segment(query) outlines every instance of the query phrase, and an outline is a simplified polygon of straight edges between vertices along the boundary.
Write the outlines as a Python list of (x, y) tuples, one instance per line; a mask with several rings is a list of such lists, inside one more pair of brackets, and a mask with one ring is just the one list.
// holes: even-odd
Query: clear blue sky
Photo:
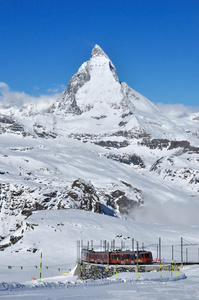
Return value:
[(89, 60), (91, 51), (95, 44), (99, 44), (107, 54), (113, 62), (118, 72), (119, 79), (126, 82), (133, 88), (154, 102), (171, 103), (181, 103), (186, 105), (199, 106), (199, 0), (95, 0), (6, 0), (0, 0), (0, 82), (5, 82), (14, 91), (24, 92), (33, 95), (46, 94), (48, 89), (53, 89), (62, 85), (67, 85), (71, 77), (85, 60)]

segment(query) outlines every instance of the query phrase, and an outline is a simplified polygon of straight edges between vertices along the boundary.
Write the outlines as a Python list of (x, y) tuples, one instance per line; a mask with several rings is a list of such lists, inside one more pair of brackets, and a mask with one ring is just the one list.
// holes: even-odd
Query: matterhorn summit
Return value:
[(108, 57), (100, 47), (97, 44), (92, 51), (92, 55), (90, 60), (82, 64), (78, 71), (71, 79), (68, 85), (66, 90), (61, 98), (57, 102), (57, 108), (56, 113), (60, 113), (78, 115), (86, 112), (91, 111), (91, 116), (97, 112), (98, 116), (96, 117), (100, 117), (100, 112), (103, 116), (107, 111), (107, 107), (109, 107), (108, 111), (110, 112), (110, 108), (117, 107), (123, 96), (121, 92), (121, 86), (118, 79), (117, 74), (116, 68)]
[(110, 58), (108, 57), (100, 46), (96, 44), (92, 50), (91, 55), (92, 57), (97, 56), (103, 56), (107, 58), (108, 59)]
[[(99, 45), (95, 45), (92, 51), (90, 60), (83, 63), (75, 75), (71, 79), (65, 91), (49, 111), (54, 114), (69, 120), (68, 126), (66, 130), (67, 134), (103, 134), (112, 132), (125, 131), (131, 132), (132, 135), (139, 137), (146, 135), (156, 138), (181, 140), (188, 139), (186, 132), (177, 126), (163, 115), (155, 105), (146, 98), (134, 90), (125, 83), (119, 81), (116, 68), (108, 56)], [(78, 128), (74, 127), (73, 120), (82, 124)], [(194, 141), (191, 136), (188, 137)]]

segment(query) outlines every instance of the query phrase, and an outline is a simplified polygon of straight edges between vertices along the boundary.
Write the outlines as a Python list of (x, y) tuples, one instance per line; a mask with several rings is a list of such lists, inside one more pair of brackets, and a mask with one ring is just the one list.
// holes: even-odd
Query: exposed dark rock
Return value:
[(139, 204), (138, 202), (131, 199), (123, 195), (124, 196), (118, 197), (120, 198), (116, 201), (119, 207), (119, 212), (122, 214), (130, 215), (128, 214), (131, 213), (134, 208), (135, 210), (135, 208), (140, 206), (140, 202)]
[(93, 117), (95, 116), (92, 116), (93, 119), (97, 119), (98, 120), (103, 119), (107, 117), (106, 115), (102, 115), (98, 117), (97, 116)]
[(121, 155), (117, 154), (119, 155), (113, 154), (109, 154), (107, 155), (106, 156), (106, 157), (120, 162), (126, 164), (130, 165), (131, 164), (138, 166), (142, 167), (140, 168), (145, 168), (145, 165), (143, 161), (140, 157), (135, 154), (130, 155), (130, 154)]
[(35, 210), (43, 210), (43, 206), (37, 202), (35, 202)]
[(120, 136), (124, 137), (128, 139), (135, 139), (146, 138), (150, 138), (150, 135), (148, 134), (143, 130), (127, 130), (129, 131), (125, 130), (120, 130), (111, 134), (113, 136)]
[(142, 191), (138, 189), (132, 187), (128, 187), (132, 189), (131, 190), (132, 198), (130, 198), (126, 195), (124, 191), (118, 190), (113, 191), (111, 194), (112, 201), (118, 206), (118, 209), (121, 214), (124, 214), (129, 215), (135, 208), (140, 206), (143, 202), (142, 195)]
[(110, 141), (104, 141), (94, 142), (94, 144), (110, 149), (111, 148), (118, 148), (116, 149), (127, 147), (129, 144), (130, 143), (125, 140), (121, 142), (116, 141), (112, 141), (108, 140)]
[[(78, 72), (72, 77), (68, 85), (67, 86), (66, 91), (64, 92), (62, 98), (57, 100), (58, 106), (58, 110), (59, 110), (76, 115), (78, 115), (82, 113), (82, 112), (76, 101), (76, 94), (79, 89), (87, 82), (90, 80), (90, 74), (87, 66), (86, 64), (84, 68), (80, 68)], [(93, 107), (87, 107), (87, 110), (89, 110)]]
[(75, 204), (77, 209), (78, 208), (85, 210), (92, 211), (100, 213), (100, 211), (99, 198), (93, 185), (89, 182), (87, 182), (81, 179), (78, 179), (73, 182), (71, 189), (63, 200), (60, 201), (59, 205), (59, 209), (63, 209), (67, 207), (68, 209), (68, 205), (72, 199), (72, 202), (71, 206), (72, 208)]
[(178, 148), (182, 148), (186, 151), (190, 151), (195, 153), (199, 153), (199, 147), (194, 147), (190, 145), (190, 142), (186, 141), (172, 141), (165, 139), (154, 139), (144, 138), (141, 143), (137, 143), (143, 146), (146, 146), (151, 149), (158, 149), (162, 150), (164, 148), (168, 148), (166, 149), (170, 150)]
[(121, 121), (119, 124), (119, 126), (125, 126), (128, 122)]
[(164, 158), (165, 157), (162, 157), (156, 161), (152, 166), (150, 169), (150, 171), (155, 171), (159, 169), (160, 165), (162, 162)]
[(132, 185), (122, 180), (120, 181), (126, 186), (130, 188), (132, 188)]
[(57, 196), (57, 192), (55, 191), (51, 191), (53, 192), (45, 193), (44, 192), (43, 196), (51, 198), (55, 198)]
[(143, 138), (142, 142), (138, 143), (141, 144), (139, 145), (146, 146), (151, 149), (154, 149), (159, 148), (157, 149), (167, 148), (169, 146), (170, 142), (169, 140), (165, 139), (152, 139), (152, 140), (148, 138)]
[(10, 116), (0, 115), (0, 133), (4, 133), (7, 132), (12, 133), (19, 134), (25, 137), (27, 134), (25, 130), (24, 129), (23, 125), (19, 123), (11, 117)]
[(4, 251), (5, 248), (6, 250), (6, 248), (11, 246), (11, 243), (5, 243), (7, 244), (0, 245), (0, 251)]
[(39, 250), (37, 248), (30, 248), (25, 251), (35, 253)]
[(31, 216), (32, 214), (32, 210), (25, 209), (21, 211), (21, 214), (27, 217)]
[(10, 236), (10, 241), (12, 245), (17, 243), (23, 236)]
[(37, 124), (38, 125), (33, 125), (33, 128), (34, 132), (38, 137), (46, 139), (50, 138), (54, 138), (53, 139), (57, 137), (57, 134), (56, 133), (51, 131), (47, 131), (45, 127), (42, 126)]
[(115, 199), (116, 199), (120, 197), (125, 195), (125, 192), (120, 190), (117, 190), (113, 192), (112, 191), (111, 196)]
[(7, 124), (13, 124), (15, 122), (10, 116), (0, 115), (0, 123)]

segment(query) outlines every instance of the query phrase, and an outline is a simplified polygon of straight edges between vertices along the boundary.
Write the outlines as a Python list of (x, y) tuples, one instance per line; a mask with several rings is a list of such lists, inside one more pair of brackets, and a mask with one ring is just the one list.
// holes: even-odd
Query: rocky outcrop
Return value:
[(194, 147), (190, 145), (190, 142), (186, 141), (174, 141), (166, 139), (150, 139), (144, 138), (141, 143), (140, 141), (138, 144), (142, 146), (146, 146), (150, 149), (158, 149), (163, 150), (161, 149), (166, 148), (169, 150), (180, 148), (182, 148), (186, 151), (188, 151), (188, 150), (192, 152), (199, 153), (199, 147)]
[(10, 133), (21, 135), (24, 137), (28, 134), (27, 133), (24, 128), (24, 126), (12, 118), (12, 117), (4, 115), (0, 115), (0, 134), (5, 132)]
[(130, 165), (132, 165), (130, 164), (138, 166), (142, 168), (145, 168), (145, 165), (141, 157), (135, 154), (123, 154), (121, 155), (117, 154), (119, 155), (113, 154), (107, 154), (106, 156), (107, 158), (115, 160), (121, 163), (127, 164)]
[(57, 137), (57, 134), (56, 133), (51, 131), (52, 130), (47, 130), (45, 126), (35, 123), (34, 125), (33, 123), (33, 130), (35, 135), (41, 138), (45, 138), (45, 139), (49, 138), (53, 138), (53, 139)]
[(84, 209), (82, 210), (92, 211), (100, 213), (100, 201), (96, 191), (94, 187), (91, 183), (92, 182), (86, 182), (86, 181), (82, 179), (78, 179), (73, 182), (70, 190), (64, 199), (60, 201), (58, 207), (60, 209), (66, 209), (69, 203), (73, 203), (73, 208)]
[(94, 142), (95, 144), (103, 147), (108, 149), (115, 148), (117, 149), (127, 147), (129, 144), (129, 142), (125, 140), (121, 142), (116, 141), (112, 141), (108, 140), (110, 141), (102, 141)]

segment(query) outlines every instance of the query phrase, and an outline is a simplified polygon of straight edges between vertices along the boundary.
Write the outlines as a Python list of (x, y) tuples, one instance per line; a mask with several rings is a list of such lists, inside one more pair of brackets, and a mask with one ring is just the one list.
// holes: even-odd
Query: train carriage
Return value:
[(83, 260), (83, 261), (91, 263), (104, 264), (102, 263), (107, 264), (109, 263), (109, 253), (108, 251), (104, 252), (96, 252), (92, 250), (87, 250), (83, 249), (82, 252), (82, 256), (81, 256)]
[[(153, 260), (152, 253), (149, 251), (139, 251), (138, 254), (138, 263), (141, 264), (149, 264), (153, 262)], [(134, 257), (134, 263), (137, 264), (137, 252), (135, 252)]]
[(130, 252), (126, 252), (126, 251), (124, 252), (110, 252), (110, 258), (109, 263), (112, 264), (134, 264), (134, 254)]
[[(130, 265), (137, 264), (137, 251), (109, 251), (96, 251), (84, 249), (82, 251), (82, 257), (81, 255), (82, 260), (89, 263), (104, 264), (113, 264), (126, 265)], [(150, 251), (141, 250), (143, 251), (138, 251), (138, 263), (141, 264), (149, 264), (153, 263), (153, 259), (152, 254)]]

